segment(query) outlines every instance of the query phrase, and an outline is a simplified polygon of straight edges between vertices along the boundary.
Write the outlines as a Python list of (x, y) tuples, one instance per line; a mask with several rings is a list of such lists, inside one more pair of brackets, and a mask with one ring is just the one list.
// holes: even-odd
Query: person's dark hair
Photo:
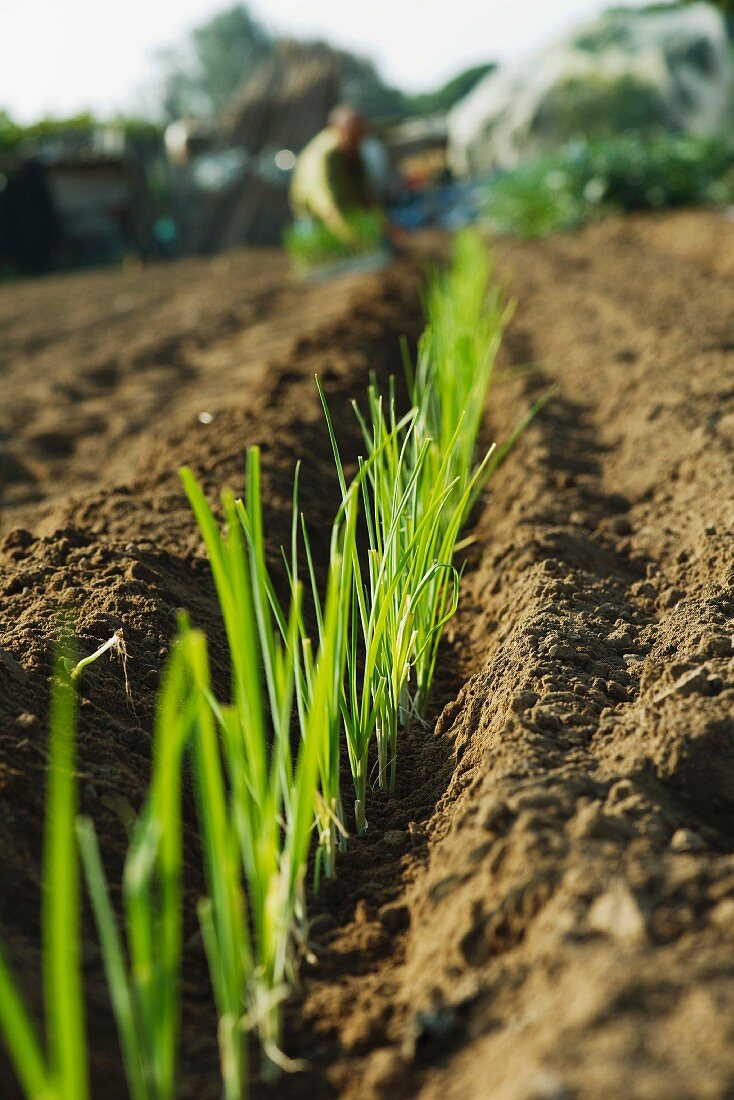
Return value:
[(360, 126), (366, 130), (367, 125), (367, 121), (363, 115), (354, 107), (348, 104), (339, 104), (333, 108), (329, 115), (328, 122), (330, 126), (340, 129), (345, 129)]

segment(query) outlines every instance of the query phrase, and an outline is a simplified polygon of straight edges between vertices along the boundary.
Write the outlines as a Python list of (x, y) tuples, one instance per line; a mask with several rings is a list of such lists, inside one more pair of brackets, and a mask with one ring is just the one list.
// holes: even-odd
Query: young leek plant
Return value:
[[(297, 578), (293, 580), (287, 618), (279, 607), (265, 563), (258, 450), (248, 451), (247, 492), (244, 504), (223, 493), (224, 531), (220, 530), (209, 505), (190, 471), (184, 469), (181, 476), (205, 541), (226, 630), (232, 666), (232, 703), (222, 707), (215, 701), (202, 654), (196, 672), (201, 691), (209, 705), (200, 709), (197, 740), (202, 758), (198, 767), (202, 826), (211, 855), (207, 868), (212, 884), (220, 866), (231, 861), (234, 840), (244, 879), (249, 923), (252, 929), (250, 972), (246, 977), (247, 1002), (240, 1007), (257, 1025), (265, 1052), (274, 1065), (288, 1065), (281, 1049), (281, 999), (288, 985), (295, 980), (294, 946), (299, 934), (305, 935), (304, 883), (315, 818), (325, 819), (324, 781), (341, 647), (340, 566), (332, 567), (324, 608), (317, 654), (301, 660), (303, 585)], [(292, 739), (297, 676), (303, 680), (302, 726)], [(218, 898), (211, 885), (213, 927), (234, 902)], [(221, 825), (213, 830), (207, 805), (221, 804)], [(201, 779), (208, 775), (212, 793), (203, 801)], [(215, 751), (214, 721), (221, 731), (222, 752)]]
[(51, 693), (49, 732), (49, 755), (44, 834), (42, 930), (46, 1047), (44, 1051), (20, 992), (0, 953), (0, 1026), (16, 1076), (26, 1095), (33, 1100), (86, 1100), (88, 1093), (87, 1058), (81, 972), (81, 904), (74, 824), (78, 800), (76, 773), (76, 679), (71, 679), (68, 668), (77, 666), (73, 656), (59, 654), (55, 661)]
[(195, 717), (194, 702), (187, 677), (187, 653), (195, 638), (183, 620), (164, 675), (158, 698), (154, 730), (151, 790), (144, 808), (135, 824), (125, 863), (123, 886), (126, 940), (123, 944), (110, 898), (94, 826), (87, 817), (77, 820), (77, 835), (91, 903), (97, 927), (110, 996), (118, 1031), (128, 1086), (132, 1100), (174, 1100), (177, 1080), (182, 922), (182, 881), (181, 766), (183, 752)]

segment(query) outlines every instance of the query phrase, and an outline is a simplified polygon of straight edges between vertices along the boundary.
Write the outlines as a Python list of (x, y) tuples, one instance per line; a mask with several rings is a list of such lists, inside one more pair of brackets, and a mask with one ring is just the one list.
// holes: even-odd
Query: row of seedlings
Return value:
[(481, 239), (469, 233), (458, 236), (450, 270), (430, 276), (425, 300), (427, 325), (409, 381), (412, 409), (400, 417), (393, 384), (385, 398), (372, 382), (365, 413), (355, 406), (366, 449), (355, 476), (348, 481), (324, 393), (320, 390), (343, 498), (333, 524), (325, 589), (320, 587), (294, 480), (292, 540), (286, 557), (287, 599), (280, 599), (266, 564), (259, 449), (248, 451), (245, 499), (222, 496), (222, 527), (190, 470), (181, 475), (205, 543), (222, 613), (231, 660), (231, 697), (226, 704), (217, 699), (211, 685), (206, 638), (182, 619), (157, 702), (150, 795), (134, 828), (124, 871), (122, 934), (113, 908), (92, 823), (78, 816), (74, 773), (75, 682), (85, 663), (58, 666), (52, 700), (43, 916), (47, 1051), (40, 1044), (16, 985), (0, 956), (0, 1023), (18, 1076), (29, 1098), (86, 1100), (87, 1080), (80, 961), (78, 849), (94, 914), (130, 1093), (134, 1100), (171, 1100), (176, 1096), (182, 953), (182, 759), (191, 753), (207, 893), (197, 910), (217, 1009), (221, 1073), (225, 1100), (238, 1100), (247, 1092), (247, 1034), (256, 1030), (270, 1068), (293, 1067), (282, 1052), (282, 1003), (295, 978), (299, 946), (307, 942), (305, 897), (308, 860), (315, 847), (314, 882), (336, 873), (337, 852), (348, 836), (339, 777), (344, 747), (353, 777), (355, 830), (365, 831), (370, 755), (376, 743), (378, 784), (395, 790), (400, 729), (425, 718), (442, 630), (457, 608), (460, 574), (454, 562), (460, 534), (477, 494), (503, 455), (491, 448), (475, 465), (474, 456), (492, 370), (508, 313), (491, 281), (491, 262)]

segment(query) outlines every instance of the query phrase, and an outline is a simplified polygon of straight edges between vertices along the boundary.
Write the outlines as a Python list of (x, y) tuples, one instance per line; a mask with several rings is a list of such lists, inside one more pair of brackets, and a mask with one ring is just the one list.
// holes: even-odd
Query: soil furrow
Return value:
[[(488, 412), (488, 436), (500, 437), (551, 381), (560, 387), (494, 480), (474, 519), (459, 614), (447, 633), (437, 676), (435, 729), (411, 731), (402, 743), (397, 798), (372, 797), (368, 836), (351, 844), (338, 876), (312, 904), (315, 956), (287, 1010), (288, 1052), (309, 1058), (311, 1069), (254, 1095), (545, 1100), (568, 1098), (724, 1098), (734, 1095), (734, 609), (732, 343), (734, 226), (707, 213), (616, 221), (533, 245), (501, 244), (501, 271), (519, 305), (505, 344), (503, 367), (538, 364), (538, 371), (500, 375)], [(415, 268), (403, 262), (384, 274), (302, 289), (282, 286), (278, 262), (242, 256), (225, 269), (193, 264), (150, 273), (138, 284), (127, 274), (92, 278), (75, 327), (64, 317), (62, 281), (21, 288), (0, 314), (14, 316), (12, 354), (1, 370), (17, 392), (16, 416), (0, 446), (34, 480), (5, 480), (13, 524), (0, 549), (0, 928), (32, 1003), (39, 1008), (38, 905), (47, 669), (59, 608), (72, 608), (83, 646), (92, 648), (122, 622), (127, 637), (135, 711), (126, 700), (120, 667), (95, 665), (85, 686), (80, 737), (83, 808), (95, 817), (114, 878), (126, 841), (125, 824), (146, 789), (151, 707), (176, 608), (184, 604), (211, 636), (215, 677), (224, 689), (228, 667), (207, 567), (174, 470), (183, 461), (191, 463), (213, 497), (225, 483), (240, 490), (245, 446), (261, 441), (272, 557), (288, 534), (292, 466), (304, 457), (303, 504), (313, 523), (316, 556), (325, 555), (336, 487), (312, 375), (323, 377), (348, 458), (360, 447), (348, 400), (364, 392), (369, 371), (400, 372), (398, 335), (419, 333)], [(23, 375), (34, 367), (37, 405), (76, 372), (90, 380), (90, 416), (105, 385), (117, 428), (101, 427), (94, 447), (77, 424), (68, 455), (41, 455), (33, 430), (23, 434)], [(184, 989), (184, 1097), (217, 1097), (216, 1053), (205, 963), (193, 935)], [(88, 927), (85, 960), (98, 1096), (125, 1095), (94, 936)], [(191, 916), (200, 884), (194, 832), (187, 841), (187, 910)], [(98, 346), (106, 302), (123, 295), (110, 346)], [(65, 361), (43, 389), (54, 349)], [(0, 1063), (1, 1094), (12, 1096), (7, 1069)], [(43, 311), (48, 315), (47, 342), (38, 335)]]
[[(399, 337), (417, 338), (420, 328), (416, 269), (407, 263), (389, 275), (353, 278), (303, 291), (306, 322), (293, 339), (292, 300), (275, 308), (269, 331), (249, 336), (250, 348), (288, 347), (281, 359), (238, 361), (239, 350), (249, 341), (246, 331), (230, 347), (230, 373), (220, 367), (212, 424), (201, 426), (181, 411), (189, 381), (184, 377), (173, 422), (158, 440), (154, 429), (131, 447), (128, 479), (109, 482), (94, 493), (75, 493), (52, 502), (53, 533), (41, 536), (25, 527), (10, 530), (0, 546), (0, 783), (4, 812), (0, 829), (0, 928), (32, 1006), (40, 1015), (39, 878), (49, 661), (62, 612), (71, 615), (82, 652), (91, 651), (121, 625), (129, 653), (127, 668), (134, 706), (128, 701), (121, 667), (101, 662), (85, 677), (79, 735), (82, 810), (94, 817), (112, 880), (119, 881), (121, 856), (127, 844), (125, 829), (146, 791), (153, 702), (167, 647), (175, 629), (176, 608), (185, 607), (209, 635), (214, 679), (225, 691), (229, 668), (217, 606), (200, 540), (178, 479), (178, 466), (190, 463), (213, 499), (225, 485), (242, 492), (246, 446), (259, 442), (263, 452), (263, 494), (273, 564), (289, 537), (292, 481), (296, 461), (302, 458), (301, 503), (312, 527), (312, 545), (317, 565), (326, 561), (330, 528), (339, 490), (313, 374), (322, 379), (348, 464), (356, 459), (361, 436), (349, 402), (367, 387), (370, 370), (382, 383), (401, 370)], [(213, 1019), (206, 968), (195, 933), (195, 900), (202, 887), (196, 841), (192, 830), (187, 849), (187, 910), (192, 939), (184, 993), (185, 1072), (181, 1096), (219, 1096), (215, 1028), (199, 1021)], [(86, 949), (95, 1095), (125, 1096), (98, 949), (89, 924)], [(2, 1096), (13, 1096), (9, 1067), (0, 1058)], [(243, 369), (259, 380), (243, 398)], [(39, 513), (31, 506), (24, 517), (32, 529)]]

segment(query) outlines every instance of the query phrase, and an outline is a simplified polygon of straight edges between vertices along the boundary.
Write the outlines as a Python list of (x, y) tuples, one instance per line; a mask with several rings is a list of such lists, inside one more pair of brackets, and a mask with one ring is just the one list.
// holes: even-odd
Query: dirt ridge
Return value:
[[(509, 348), (558, 365), (561, 393), (520, 444), (477, 527), (479, 551), (458, 626), (483, 664), (435, 729), (454, 744), (455, 772), (430, 827), (430, 863), (407, 893), (410, 918), (404, 966), (395, 983), (392, 1042), (345, 1078), (347, 1096), (418, 1094), (427, 1097), (726, 1097), (734, 1091), (731, 820), (734, 713), (734, 547), (732, 543), (732, 417), (722, 398), (733, 365), (712, 335), (734, 314), (734, 292), (729, 280), (666, 256), (666, 280), (643, 222), (593, 229), (575, 238), (509, 250), (503, 263), (521, 302)], [(702, 305), (701, 288), (717, 291)], [(629, 461), (637, 447), (645, 461)]]

